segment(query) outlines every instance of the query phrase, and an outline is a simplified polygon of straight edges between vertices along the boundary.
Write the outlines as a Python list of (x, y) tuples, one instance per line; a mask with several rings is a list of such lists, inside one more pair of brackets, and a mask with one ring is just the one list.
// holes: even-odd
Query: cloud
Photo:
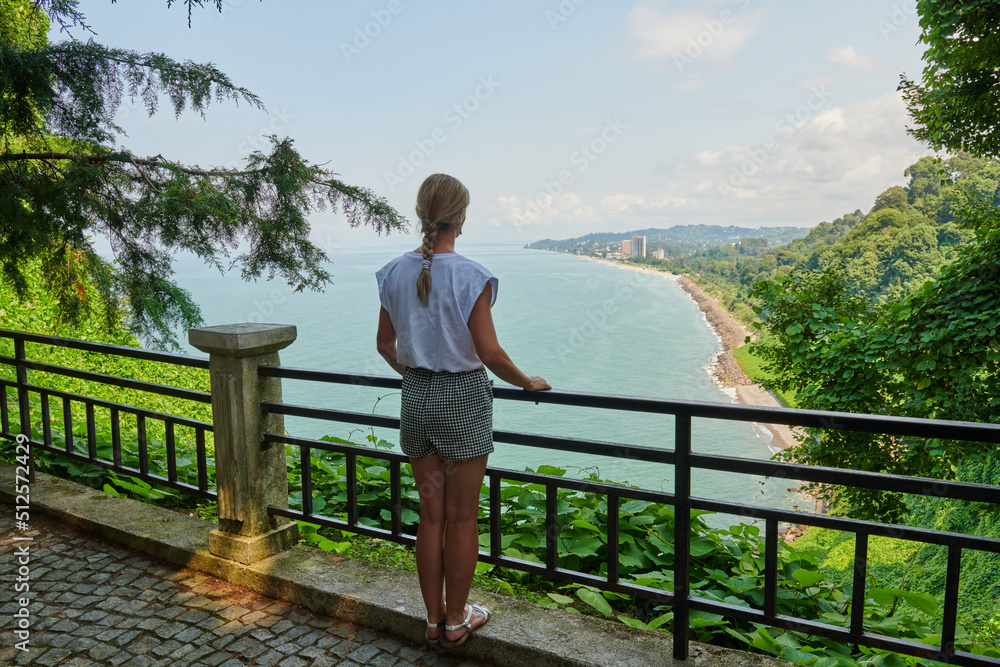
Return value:
[(694, 154), (694, 160), (697, 165), (703, 167), (713, 167), (718, 166), (722, 153), (721, 151), (702, 150)]
[(646, 202), (645, 197), (627, 193), (618, 193), (606, 197), (601, 200), (600, 206), (602, 210), (609, 214), (620, 214), (632, 209), (645, 208)]
[(903, 170), (929, 151), (904, 133), (908, 115), (900, 93), (895, 93), (851, 106), (809, 109), (803, 106), (777, 119), (774, 133), (751, 145), (732, 145), (694, 153), (673, 163), (668, 173), (653, 173), (662, 183), (655, 201), (668, 201), (672, 197), (686, 197), (688, 213), (694, 218), (763, 223), (795, 220), (801, 224), (812, 224), (858, 208), (865, 211), (880, 191), (892, 185), (904, 183)]
[(684, 91), (700, 87), (704, 79), (703, 67), (717, 68), (726, 66), (747, 44), (756, 33), (763, 19), (763, 13), (746, 11), (749, 3), (725, 3), (712, 8), (667, 10), (658, 0), (644, 0), (632, 9), (627, 18), (627, 34), (634, 45), (633, 52), (636, 58), (661, 61), (672, 66), (680, 76), (674, 85)]
[(847, 67), (865, 70), (871, 70), (873, 66), (873, 61), (870, 56), (858, 54), (852, 46), (846, 46), (829, 52), (826, 57), (827, 61), (836, 64), (846, 65)]
[(773, 112), (773, 123), (752, 142), (724, 145), (705, 145), (691, 152), (665, 156), (647, 171), (647, 177), (628, 185), (619, 183), (606, 190), (571, 189), (554, 198), (541, 188), (536, 196), (503, 196), (490, 209), (498, 215), (490, 222), (495, 228), (513, 230), (521, 238), (566, 238), (597, 230), (621, 230), (698, 223), (742, 226), (813, 225), (858, 209), (867, 211), (882, 190), (905, 183), (904, 170), (922, 156), (931, 152), (904, 132), (909, 120), (905, 104), (898, 91), (857, 104), (836, 106), (836, 95), (822, 86), (814, 86), (802, 96), (802, 104)]
[(490, 226), (499, 227), (512, 225), (519, 233), (530, 227), (545, 226), (555, 223), (568, 223), (595, 222), (603, 220), (603, 216), (599, 215), (592, 205), (585, 204), (579, 195), (572, 193), (565, 193), (555, 196), (543, 192), (533, 198), (522, 198), (515, 196), (499, 196), (496, 205), (490, 209), (499, 211), (502, 219), (493, 218), (489, 222)]

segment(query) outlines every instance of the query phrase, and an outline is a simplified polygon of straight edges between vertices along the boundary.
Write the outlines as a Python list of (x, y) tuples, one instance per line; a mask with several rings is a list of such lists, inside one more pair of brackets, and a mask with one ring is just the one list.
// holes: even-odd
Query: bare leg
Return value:
[[(465, 620), (468, 597), (478, 557), (479, 544), (477, 522), (479, 498), (488, 457), (484, 456), (464, 461), (445, 461), (445, 485), (446, 493), (444, 498), (447, 527), (445, 546), (447, 557), (444, 561), (444, 575), (446, 582), (447, 615), (448, 625), (459, 625)], [(482, 616), (474, 614), (471, 622), (473, 629), (486, 621)], [(469, 630), (464, 628), (448, 635), (449, 640), (458, 639)]]
[[(445, 500), (445, 463), (436, 453), (420, 458), (411, 458), (410, 462), (420, 498), (420, 518), (416, 539), (415, 554), (419, 582), (429, 621), (436, 622), (445, 619), (445, 603), (443, 593), (444, 580)], [(428, 628), (428, 639), (435, 640), (444, 631)]]

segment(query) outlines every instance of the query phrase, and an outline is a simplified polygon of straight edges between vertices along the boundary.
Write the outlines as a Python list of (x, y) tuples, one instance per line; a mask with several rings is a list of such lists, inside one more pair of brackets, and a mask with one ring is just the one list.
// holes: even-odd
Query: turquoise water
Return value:
[[(487, 266), (499, 279), (498, 300), (492, 312), (501, 344), (526, 374), (544, 376), (555, 389), (730, 403), (733, 398), (714, 384), (706, 367), (722, 347), (697, 306), (674, 281), (658, 275), (630, 271), (571, 256), (506, 246), (459, 247), (458, 251)], [(178, 258), (178, 279), (200, 305), (207, 325), (247, 322), (269, 322), (296, 325), (298, 340), (280, 353), (282, 365), (384, 375), (393, 373), (376, 352), (375, 335), (379, 305), (373, 272), (406, 247), (344, 250), (332, 251), (334, 283), (323, 293), (294, 293), (281, 282), (244, 283), (237, 275), (223, 277), (190, 258)], [(673, 444), (673, 417), (498, 400), (495, 404), (495, 428), (670, 448)], [(601, 477), (657, 490), (672, 491), (673, 479), (671, 467), (615, 457), (599, 457), (498, 443), (490, 464), (513, 469), (549, 464), (568, 469), (568, 476), (582, 476), (583, 469), (597, 467)], [(373, 388), (284, 380), (284, 402), (398, 416), (399, 398), (396, 392)], [(801, 499), (788, 491), (789, 480), (768, 481), (754, 476), (695, 471), (692, 480), (692, 494), (723, 500), (790, 507)], [(766, 459), (772, 454), (753, 425), (695, 418), (692, 428), (695, 452)], [(286, 430), (293, 435), (312, 437), (330, 434), (362, 441), (369, 431), (351, 431), (351, 425), (286, 418)], [(376, 435), (396, 443), (396, 432), (375, 429)]]

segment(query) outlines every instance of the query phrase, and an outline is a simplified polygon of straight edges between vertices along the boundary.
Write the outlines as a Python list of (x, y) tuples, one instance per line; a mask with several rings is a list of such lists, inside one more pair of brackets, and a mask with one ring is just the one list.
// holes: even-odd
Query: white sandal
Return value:
[[(475, 603), (466, 607), (468, 612), (463, 623), (456, 625), (445, 625), (445, 631), (440, 638), (440, 643), (445, 646), (450, 647), (454, 647), (461, 646), (473, 632), (487, 623), (491, 616), (491, 611), (480, 603)], [(446, 633), (456, 631), (467, 627), (467, 631), (458, 639), (454, 641), (447, 639)], [(474, 612), (477, 612), (484, 617), (483, 623), (473, 628), (471, 624), (471, 620)]]
[[(444, 631), (437, 637), (433, 639), (428, 636), (425, 631), (425, 638), (427, 645), (432, 647), (440, 642), (441, 639), (444, 635)], [(438, 629), (446, 627), (446, 619), (436, 623), (427, 620), (426, 624), (428, 629)]]

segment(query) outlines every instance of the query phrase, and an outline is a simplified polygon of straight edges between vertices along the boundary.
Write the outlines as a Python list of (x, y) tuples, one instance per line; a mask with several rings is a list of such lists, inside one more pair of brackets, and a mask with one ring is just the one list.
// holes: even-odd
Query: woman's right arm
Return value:
[(541, 377), (529, 377), (518, 368), (499, 344), (491, 314), (492, 286), (488, 281), (486, 287), (476, 301), (468, 322), (477, 354), (489, 370), (502, 380), (530, 391), (551, 389), (550, 385)]

